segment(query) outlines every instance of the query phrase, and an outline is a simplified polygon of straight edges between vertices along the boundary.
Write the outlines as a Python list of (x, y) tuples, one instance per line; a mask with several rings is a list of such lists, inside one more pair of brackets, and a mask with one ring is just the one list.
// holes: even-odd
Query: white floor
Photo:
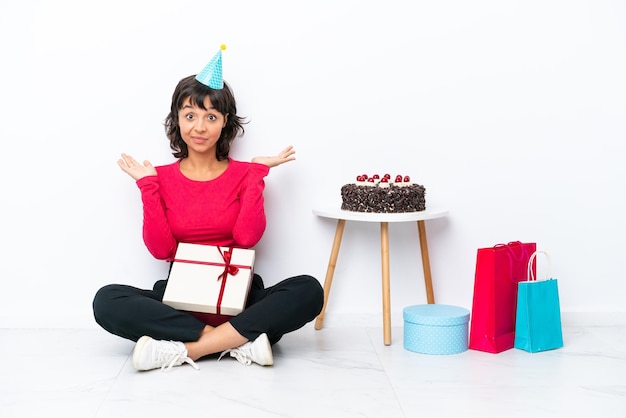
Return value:
[(382, 417), (562, 417), (626, 417), (626, 326), (564, 326), (565, 348), (531, 355), (515, 348), (495, 355), (471, 350), (459, 354), (440, 356), (412, 353), (402, 347), (402, 327), (393, 327), (393, 344), (384, 347), (381, 327), (328, 327), (316, 332), (311, 325), (284, 337), (274, 348), (275, 363), (274, 367), (244, 366), (230, 358), (201, 360), (199, 372), (188, 365), (174, 368), (166, 373), (160, 371), (136, 372), (128, 359), (134, 345), (97, 329), (69, 330), (0, 329), (0, 417), (183, 417)]

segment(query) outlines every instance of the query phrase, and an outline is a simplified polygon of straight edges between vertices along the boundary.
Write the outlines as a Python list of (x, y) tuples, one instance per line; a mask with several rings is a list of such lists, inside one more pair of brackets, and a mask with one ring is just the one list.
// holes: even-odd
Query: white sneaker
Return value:
[(271, 346), (267, 336), (264, 332), (256, 340), (248, 342), (236, 348), (230, 349), (223, 351), (218, 359), (218, 362), (225, 354), (230, 353), (230, 356), (236, 358), (241, 363), (245, 365), (249, 365), (253, 362), (263, 366), (269, 366), (273, 365), (273, 356)]
[(132, 361), (133, 367), (138, 370), (149, 370), (159, 368), (166, 372), (174, 366), (179, 366), (186, 362), (193, 366), (197, 371), (199, 368), (196, 363), (188, 357), (188, 353), (183, 343), (179, 342), (162, 340), (155, 340), (148, 336), (142, 336), (137, 342), (133, 352)]

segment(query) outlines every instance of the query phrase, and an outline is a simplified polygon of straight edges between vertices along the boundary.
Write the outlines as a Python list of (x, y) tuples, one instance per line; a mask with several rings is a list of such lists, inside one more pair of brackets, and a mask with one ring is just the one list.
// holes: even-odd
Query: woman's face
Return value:
[(189, 153), (198, 153), (202, 154), (210, 152), (215, 152), (215, 147), (221, 133), (222, 129), (225, 125), (227, 120), (227, 115), (225, 116), (213, 108), (210, 98), (206, 96), (204, 103), (205, 110), (197, 106), (191, 104), (190, 98), (186, 98), (181, 108), (178, 113), (178, 120), (181, 136), (183, 140), (187, 145)]

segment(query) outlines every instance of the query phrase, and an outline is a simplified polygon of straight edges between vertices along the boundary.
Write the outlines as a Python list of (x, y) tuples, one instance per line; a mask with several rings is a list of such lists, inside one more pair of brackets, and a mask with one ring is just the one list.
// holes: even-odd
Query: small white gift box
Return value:
[(163, 303), (180, 310), (213, 314), (235, 316), (244, 310), (253, 276), (254, 250), (185, 243), (179, 243), (169, 276), (163, 299)]

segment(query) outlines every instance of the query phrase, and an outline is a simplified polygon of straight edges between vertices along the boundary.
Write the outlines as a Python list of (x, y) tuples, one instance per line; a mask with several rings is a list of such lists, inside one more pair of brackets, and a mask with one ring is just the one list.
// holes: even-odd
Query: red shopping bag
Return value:
[(492, 247), (478, 249), (477, 254), (472, 308), (470, 326), (469, 348), (492, 353), (498, 353), (513, 348), (515, 339), (516, 311), (518, 282), (526, 280), (529, 257), (536, 251), (536, 243), (522, 243), (517, 241), (506, 244), (498, 244)]

